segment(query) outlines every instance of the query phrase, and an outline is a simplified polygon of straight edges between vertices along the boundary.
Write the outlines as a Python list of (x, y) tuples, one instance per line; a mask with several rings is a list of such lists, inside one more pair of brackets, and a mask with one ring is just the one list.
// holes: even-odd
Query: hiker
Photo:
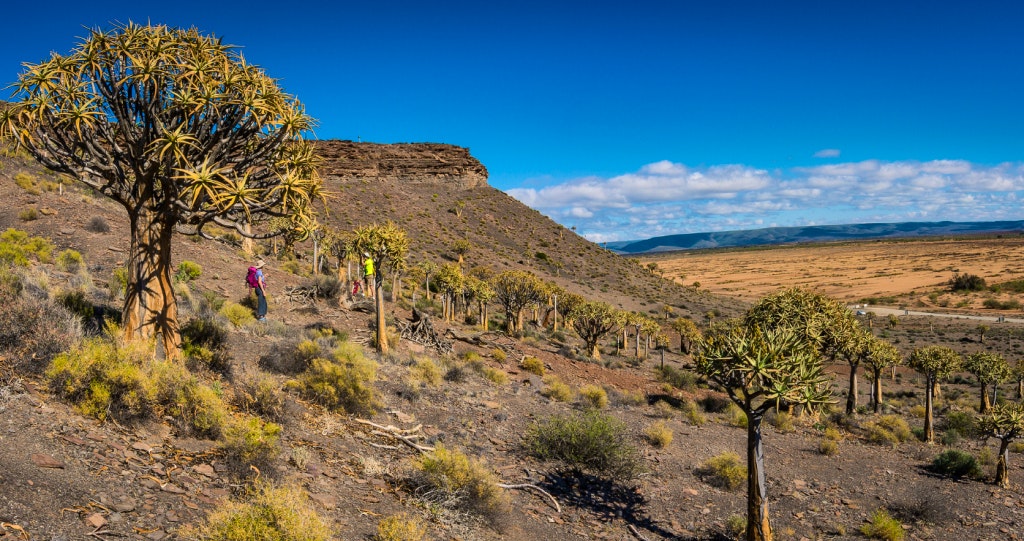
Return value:
[(365, 261), (364, 262), (364, 288), (367, 293), (372, 296), (374, 295), (374, 263), (368, 252), (364, 252)]
[(256, 292), (257, 300), (256, 317), (258, 321), (266, 321), (267, 303), (265, 294), (266, 278), (262, 270), (265, 263), (262, 259), (257, 261), (255, 265), (249, 268), (249, 272), (247, 276), (247, 283), (252, 291)]

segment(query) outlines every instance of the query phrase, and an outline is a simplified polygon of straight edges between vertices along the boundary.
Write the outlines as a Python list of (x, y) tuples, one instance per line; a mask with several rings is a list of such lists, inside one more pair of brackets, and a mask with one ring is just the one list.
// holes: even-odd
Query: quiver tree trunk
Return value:
[(377, 343), (377, 350), (382, 354), (387, 354), (389, 350), (388, 344), (382, 287), (382, 283), (378, 279), (379, 274), (373, 276), (376, 319)]
[(848, 393), (846, 405), (846, 415), (853, 415), (856, 411), (858, 403), (858, 376), (857, 374), (858, 364), (850, 364), (851, 371), (849, 381)]
[(874, 372), (874, 379), (872, 383), (872, 389), (873, 410), (876, 414), (880, 412), (881, 406), (882, 391), (881, 382), (881, 371)]
[(924, 432), (926, 442), (931, 444), (934, 440), (933, 415), (933, 399), (937, 385), (933, 376), (928, 375), (926, 385), (926, 395)]
[(173, 223), (159, 220), (156, 215), (146, 211), (137, 211), (132, 214), (125, 300), (122, 315), (123, 334), (126, 340), (159, 338), (164, 353), (169, 360), (180, 357), (180, 340), (172, 278), (171, 257), (171, 242), (174, 228)]
[(1000, 447), (997, 464), (995, 482), (998, 486), (1009, 489), (1010, 485), (1008, 470), (1009, 445), (1012, 438), (1000, 438)]
[(979, 414), (983, 414), (988, 412), (991, 408), (991, 402), (989, 396), (988, 389), (988, 385), (984, 382), (981, 383), (980, 399), (979, 410)]
[(747, 520), (746, 541), (773, 541), (773, 536), (770, 524), (766, 481), (761, 430), (762, 412), (751, 412), (748, 416), (747, 430), (748, 434), (747, 445), (748, 494), (747, 505)]

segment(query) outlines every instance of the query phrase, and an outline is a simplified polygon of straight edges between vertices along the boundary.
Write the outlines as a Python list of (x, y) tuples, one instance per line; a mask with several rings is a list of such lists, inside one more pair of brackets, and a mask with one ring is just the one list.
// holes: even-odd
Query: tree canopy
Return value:
[[(279, 88), (276, 81), (219, 38), (200, 34), (198, 30), (128, 23), (107, 31), (95, 29), (68, 55), (55, 54), (38, 64), (27, 63), (14, 88), (10, 106), (0, 109), (0, 137), (14, 142), (49, 169), (72, 176), (125, 207), (131, 222), (127, 288), (122, 320), (126, 338), (161, 336), (168, 355), (176, 355), (180, 340), (171, 275), (170, 250), (172, 232), (205, 235), (204, 228), (212, 224), (231, 228), (246, 237), (268, 237), (288, 231), (311, 231), (315, 222), (313, 202), (323, 197), (315, 152), (302, 135), (315, 125), (299, 101)], [(287, 218), (285, 228), (253, 230), (250, 225), (272, 216)]]

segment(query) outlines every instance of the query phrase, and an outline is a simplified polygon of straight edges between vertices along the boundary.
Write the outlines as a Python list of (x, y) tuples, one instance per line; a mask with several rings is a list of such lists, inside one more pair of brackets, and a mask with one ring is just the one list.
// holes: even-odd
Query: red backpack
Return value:
[(253, 288), (254, 289), (259, 287), (259, 281), (257, 275), (258, 268), (251, 266), (248, 269), (248, 273), (246, 277), (246, 282), (249, 288)]

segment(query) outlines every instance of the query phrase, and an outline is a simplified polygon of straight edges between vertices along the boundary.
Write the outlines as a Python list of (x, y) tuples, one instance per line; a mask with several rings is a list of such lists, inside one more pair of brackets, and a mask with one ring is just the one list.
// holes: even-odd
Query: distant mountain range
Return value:
[(682, 234), (656, 237), (644, 240), (608, 242), (606, 248), (622, 254), (637, 254), (655, 252), (733, 247), (855, 240), (905, 238), (969, 234), (1024, 233), (1024, 221), (966, 222), (945, 222), (882, 223), (768, 228), (761, 229)]

